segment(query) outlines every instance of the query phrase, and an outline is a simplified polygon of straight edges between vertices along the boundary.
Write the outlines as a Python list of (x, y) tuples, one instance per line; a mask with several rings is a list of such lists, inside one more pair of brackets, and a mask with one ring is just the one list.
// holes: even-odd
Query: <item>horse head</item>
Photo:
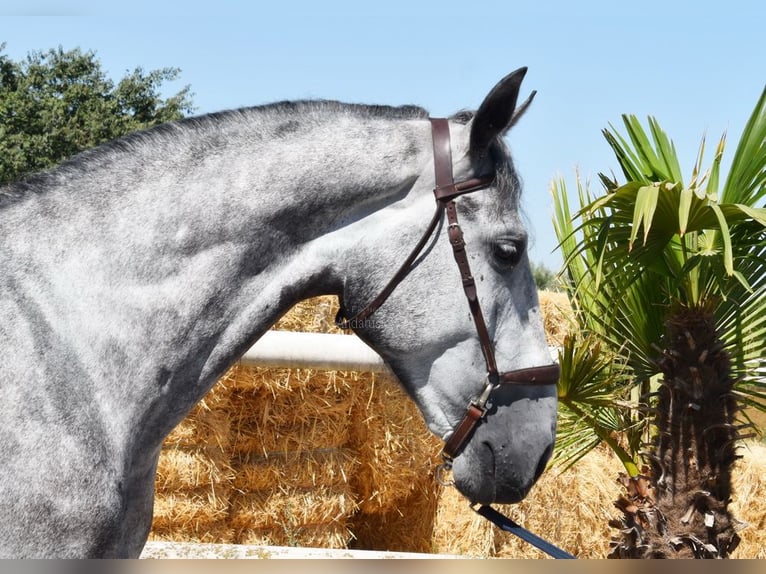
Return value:
[[(523, 499), (544, 469), (553, 449), (557, 413), (556, 367), (551, 365), (527, 251), (528, 238), (520, 211), (520, 183), (503, 137), (526, 109), (532, 97), (517, 107), (518, 91), (526, 70), (522, 68), (506, 77), (493, 88), (475, 113), (462, 112), (428, 131), (423, 145), (433, 145), (433, 155), (396, 210), (386, 210), (364, 231), (375, 266), (348, 273), (341, 298), (343, 317), (364, 308), (345, 323), (382, 356), (421, 410), (431, 431), (448, 442), (447, 457), (457, 489), (474, 503), (512, 503)], [(380, 289), (382, 275), (391, 275), (409, 252), (410, 256), (371, 306), (371, 296)], [(520, 372), (532, 374), (530, 384), (500, 384)], [(439, 180), (440, 163), (451, 163), (446, 183)], [(422, 235), (436, 198), (437, 207), (426, 235)], [(467, 182), (469, 193), (451, 182)], [(539, 366), (548, 374), (536, 381)], [(417, 250), (411, 251), (418, 235), (422, 237)], [(466, 302), (474, 291), (476, 303)], [(456, 245), (461, 234), (464, 248)]]

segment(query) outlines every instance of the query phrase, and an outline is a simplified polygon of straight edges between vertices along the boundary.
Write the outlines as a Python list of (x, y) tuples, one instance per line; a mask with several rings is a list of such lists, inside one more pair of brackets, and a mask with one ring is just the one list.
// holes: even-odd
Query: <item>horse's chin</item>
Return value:
[(469, 453), (464, 453), (456, 458), (453, 464), (453, 478), (456, 489), (473, 504), (512, 504), (517, 503), (524, 499), (532, 487), (532, 483), (524, 484), (499, 480), (492, 460), (486, 460), (493, 458), (491, 454), (481, 458), (485, 460), (479, 461)]
[(525, 498), (546, 467), (552, 453), (556, 429), (555, 421), (557, 403), (555, 386), (551, 384), (550, 389), (543, 387), (525, 389), (522, 397), (516, 388), (506, 396), (493, 394), (494, 404), (477, 428), (463, 450), (453, 461), (453, 479), (458, 490), (473, 503), (500, 503), (507, 504), (516, 503)]

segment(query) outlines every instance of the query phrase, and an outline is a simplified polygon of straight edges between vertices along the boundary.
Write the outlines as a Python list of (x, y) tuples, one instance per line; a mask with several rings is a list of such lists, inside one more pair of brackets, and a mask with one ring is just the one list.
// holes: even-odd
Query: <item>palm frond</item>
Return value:
[(629, 433), (634, 425), (624, 410), (630, 391), (631, 382), (624, 365), (595, 339), (578, 335), (568, 335), (559, 353), (559, 363), (561, 370), (558, 389), (560, 408), (560, 415), (555, 464), (567, 467), (573, 464), (598, 444), (605, 442), (615, 451), (631, 475), (637, 474), (637, 466), (634, 460), (635, 453), (630, 453), (615, 439), (616, 435)]
[(755, 207), (762, 203), (766, 192), (766, 87), (765, 87), (744, 129), (733, 157), (731, 166), (722, 192), (721, 201), (725, 203), (742, 204)]
[[(674, 144), (653, 117), (645, 130), (635, 116), (623, 115), (625, 137), (612, 127), (602, 132), (618, 160), (626, 182), (621, 183), (613, 176), (598, 174), (606, 193), (596, 198), (585, 183), (577, 179), (578, 209), (570, 209), (565, 181), (553, 183), (555, 214), (554, 226), (564, 258), (567, 290), (582, 334), (566, 344), (560, 358), (562, 364), (560, 449), (555, 459), (572, 463), (595, 445), (607, 441), (629, 468), (636, 456), (634, 449), (646, 435), (645, 419), (625, 396), (645, 393), (658, 373), (657, 358), (664, 338), (666, 313), (676, 304), (711, 307), (732, 364), (731, 373), (738, 382), (735, 389), (744, 403), (766, 411), (766, 375), (763, 371), (766, 352), (766, 190), (766, 92), (765, 88), (737, 146), (729, 174), (719, 194), (720, 170), (727, 137), (719, 139), (710, 168), (704, 168), (705, 140), (701, 142), (688, 186), (684, 184)], [(613, 357), (609, 368), (600, 361), (605, 357)]]

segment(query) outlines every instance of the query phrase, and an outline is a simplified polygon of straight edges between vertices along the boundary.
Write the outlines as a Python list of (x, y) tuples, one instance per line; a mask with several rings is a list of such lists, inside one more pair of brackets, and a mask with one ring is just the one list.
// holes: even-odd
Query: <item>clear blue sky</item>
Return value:
[(573, 186), (575, 169), (594, 180), (597, 173), (617, 167), (599, 131), (610, 123), (617, 124), (622, 113), (656, 116), (674, 140), (688, 174), (703, 132), (715, 142), (724, 130), (737, 138), (766, 81), (766, 2), (759, 0), (712, 2), (706, 0), (582, 1), (578, 2), (450, 0), (428, 1), (232, 1), (88, 1), (4, 0), (0, 2), (0, 42), (6, 42), (5, 54), (17, 60), (31, 51), (58, 47), (94, 50), (110, 75), (116, 79), (139, 65), (146, 70), (169, 66), (182, 68), (180, 81), (168, 93), (189, 83), (198, 113), (283, 99), (324, 98), (367, 103), (424, 105), (435, 116), (475, 107), (497, 80), (520, 65), (530, 67), (523, 90), (539, 90), (534, 106), (508, 138), (525, 185), (524, 207), (533, 232), (531, 259), (557, 270), (560, 264), (551, 222), (550, 181), (561, 175)]

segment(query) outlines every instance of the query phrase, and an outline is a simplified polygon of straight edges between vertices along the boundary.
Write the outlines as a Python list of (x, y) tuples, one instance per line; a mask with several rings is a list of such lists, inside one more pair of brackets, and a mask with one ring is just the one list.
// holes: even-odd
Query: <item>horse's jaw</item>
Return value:
[[(458, 491), (473, 503), (517, 503), (525, 497), (544, 470), (553, 450), (556, 433), (557, 399), (556, 384), (540, 385), (503, 385), (491, 391), (486, 413), (452, 462), (452, 479)], [(470, 369), (470, 359), (455, 360), (457, 355), (448, 353), (432, 361), (391, 359), (387, 362), (404, 387), (417, 404), (431, 432), (446, 441), (467, 411), (469, 397), (478, 395), (482, 387), (481, 376)], [(471, 343), (465, 342), (451, 349), (457, 351), (472, 347)], [(543, 364), (546, 360), (537, 358), (530, 366)]]

